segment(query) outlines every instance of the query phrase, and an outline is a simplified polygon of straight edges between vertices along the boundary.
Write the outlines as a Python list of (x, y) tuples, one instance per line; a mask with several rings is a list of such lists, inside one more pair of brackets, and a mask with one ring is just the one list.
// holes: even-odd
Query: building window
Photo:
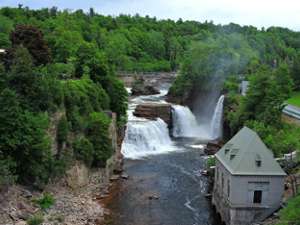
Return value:
[(260, 190), (255, 190), (254, 193), (253, 199), (253, 203), (261, 203), (262, 201), (262, 191)]
[(230, 196), (230, 180), (228, 180), (227, 183), (227, 195), (229, 199)]

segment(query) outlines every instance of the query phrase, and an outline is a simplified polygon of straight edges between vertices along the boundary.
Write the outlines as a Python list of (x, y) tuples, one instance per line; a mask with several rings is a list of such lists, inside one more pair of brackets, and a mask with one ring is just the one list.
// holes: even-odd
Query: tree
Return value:
[(86, 131), (86, 136), (88, 139), (93, 145), (94, 150), (93, 161), (93, 166), (97, 166), (104, 167), (106, 164), (106, 160), (110, 158), (113, 152), (111, 139), (109, 137), (109, 131), (110, 120), (107, 115), (101, 112), (96, 113), (96, 112), (90, 114), (89, 119), (88, 125)]
[(75, 67), (75, 73), (77, 77), (81, 77), (84, 73), (84, 68), (87, 67), (89, 68), (89, 74), (91, 79), (95, 82), (100, 82), (101, 84), (101, 79), (109, 74), (109, 69), (107, 60), (103, 52), (99, 51), (97, 51), (97, 47), (93, 44), (87, 43), (85, 43), (81, 45), (76, 54), (77, 60), (76, 58)]
[(11, 34), (10, 37), (12, 44), (13, 48), (16, 48), (21, 45), (28, 49), (33, 58), (33, 63), (36, 65), (43, 65), (48, 63), (52, 60), (51, 59), (50, 49), (49, 49), (47, 44), (43, 38), (43, 35), (41, 31), (35, 27), (28, 25), (17, 25), (15, 29)]
[(75, 140), (74, 144), (73, 142), (73, 147), (76, 159), (79, 160), (83, 161), (88, 167), (92, 165), (94, 152), (94, 148), (92, 143), (86, 138), (85, 137), (81, 137), (81, 138)]
[(120, 80), (115, 77), (108, 77), (105, 81), (105, 82), (106, 91), (110, 97), (110, 109), (114, 112), (116, 112), (118, 117), (118, 121), (122, 123), (120, 125), (126, 121), (127, 107), (128, 109), (127, 100), (128, 94), (126, 88), (125, 90), (124, 84)]
[(46, 135), (46, 129), (48, 125), (47, 118), (43, 115), (35, 115), (22, 109), (19, 103), (15, 92), (9, 89), (4, 89), (0, 95), (0, 130), (1, 134), (0, 139), (0, 151), (5, 159), (15, 163), (15, 169), (19, 182), (29, 183), (39, 185), (48, 181), (50, 174), (50, 170), (52, 162), (52, 157), (50, 151), (50, 145), (49, 140)]

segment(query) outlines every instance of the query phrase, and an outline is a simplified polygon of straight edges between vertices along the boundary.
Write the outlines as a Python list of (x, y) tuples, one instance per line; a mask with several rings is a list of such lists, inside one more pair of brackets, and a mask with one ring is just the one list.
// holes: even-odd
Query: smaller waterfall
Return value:
[(212, 140), (216, 139), (222, 136), (222, 119), (223, 109), (224, 95), (221, 95), (214, 109), (214, 113), (210, 119), (207, 119), (207, 123), (199, 124), (194, 115), (188, 107), (177, 105), (173, 105), (173, 137), (196, 137), (205, 139)]
[(172, 106), (173, 110), (173, 136), (176, 137), (196, 137), (205, 139), (211, 139), (208, 132), (209, 128), (210, 127), (205, 124), (203, 125), (199, 125), (197, 121), (195, 116), (188, 107), (183, 106), (179, 105), (174, 105)]
[(167, 152), (174, 150), (174, 147), (172, 146), (172, 142), (169, 136), (169, 132), (166, 123), (159, 118), (155, 121), (146, 120), (142, 121), (132, 121), (127, 124), (127, 128), (125, 138), (122, 145), (122, 154), (127, 158), (136, 159), (155, 154), (159, 154)]
[(224, 95), (221, 95), (219, 99), (215, 108), (213, 116), (211, 123), (210, 132), (211, 130), (211, 135), (212, 139), (216, 139), (222, 137), (222, 125), (223, 111)]
[(196, 119), (194, 115), (188, 107), (179, 105), (173, 105), (173, 136), (176, 137), (194, 137), (198, 135), (199, 135), (199, 126)]

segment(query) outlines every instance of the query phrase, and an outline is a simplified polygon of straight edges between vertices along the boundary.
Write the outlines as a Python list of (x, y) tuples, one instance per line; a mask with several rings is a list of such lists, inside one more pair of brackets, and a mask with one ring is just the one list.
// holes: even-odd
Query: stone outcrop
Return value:
[(222, 146), (222, 143), (218, 142), (208, 142), (204, 150), (204, 153), (208, 155), (213, 155), (217, 153)]
[(165, 103), (145, 103), (137, 106), (133, 114), (138, 117), (141, 117), (146, 118), (151, 120), (155, 120), (156, 118), (160, 118), (165, 121), (168, 125), (170, 128), (172, 125), (172, 119), (171, 104)]
[(77, 161), (74, 166), (67, 171), (66, 172), (66, 181), (68, 185), (71, 189), (76, 190), (87, 185), (89, 181), (89, 170), (85, 165), (84, 163)]
[(144, 85), (136, 86), (138, 85), (134, 86), (133, 87), (131, 91), (132, 95), (136, 96), (141, 95), (153, 95), (158, 94), (161, 92), (152, 86), (150, 85)]
[(142, 77), (135, 77), (135, 80), (132, 86), (131, 93), (131, 94), (135, 96), (142, 95), (152, 95), (159, 94), (160, 92), (159, 90), (155, 88), (153, 84), (147, 83), (145, 79)]

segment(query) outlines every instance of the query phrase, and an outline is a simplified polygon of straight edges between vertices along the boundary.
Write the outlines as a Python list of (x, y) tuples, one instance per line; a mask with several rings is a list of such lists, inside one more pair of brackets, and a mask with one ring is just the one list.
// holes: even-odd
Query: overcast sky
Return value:
[(279, 26), (286, 27), (295, 30), (300, 31), (300, 0), (18, 0), (0, 0), (0, 6), (16, 6), (20, 3), (31, 8), (38, 8), (56, 6), (60, 9), (80, 9), (88, 10), (91, 6), (98, 12), (105, 15), (131, 14), (139, 13), (141, 15), (145, 15), (154, 16), (158, 18), (169, 18), (177, 20), (179, 18), (186, 20), (196, 20), (201, 22), (213, 20), (217, 24), (225, 24), (232, 22), (244, 25), (253, 25), (259, 27)]

